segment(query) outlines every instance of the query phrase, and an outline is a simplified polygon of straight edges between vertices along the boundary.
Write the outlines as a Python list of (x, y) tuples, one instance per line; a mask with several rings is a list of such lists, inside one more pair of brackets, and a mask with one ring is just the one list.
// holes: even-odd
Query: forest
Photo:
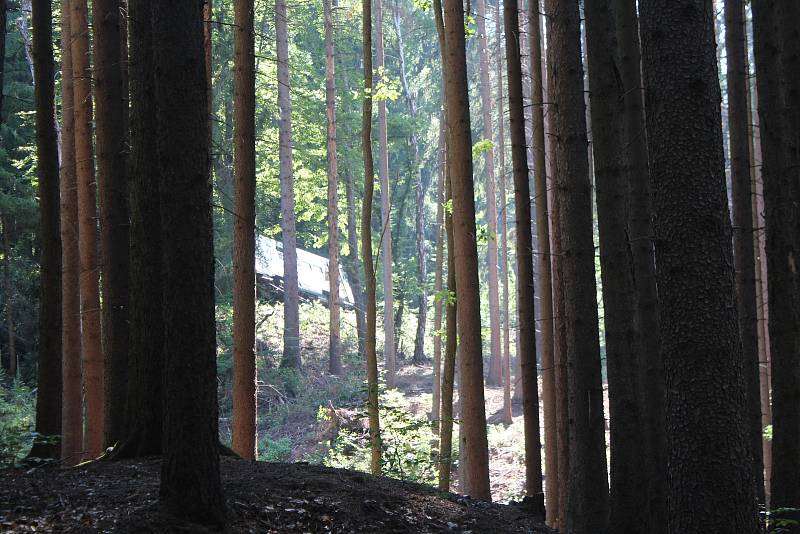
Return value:
[(800, 1), (790, 0), (0, 0), (0, 532), (415, 532), (613, 534), (800, 534), (800, 232)]

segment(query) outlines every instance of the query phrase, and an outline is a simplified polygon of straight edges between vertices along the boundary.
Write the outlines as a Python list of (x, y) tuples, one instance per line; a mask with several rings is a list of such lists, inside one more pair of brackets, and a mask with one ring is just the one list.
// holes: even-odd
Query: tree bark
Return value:
[(97, 172), (99, 190), (101, 239), (100, 244), (102, 272), (102, 338), (105, 361), (105, 416), (105, 446), (111, 446), (121, 439), (124, 430), (124, 389), (127, 378), (128, 324), (129, 228), (127, 186), (125, 171), (126, 143), (124, 126), (126, 111), (123, 107), (120, 14), (120, 0), (94, 0), (92, 4), (94, 69), (92, 73), (94, 83), (96, 116)]
[[(366, 300), (366, 321), (365, 354), (367, 371), (369, 428), (371, 455), (370, 466), (373, 474), (378, 475), (381, 471), (381, 447), (379, 413), (377, 352), (376, 351), (376, 279), (372, 245), (372, 219), (374, 188), (374, 164), (372, 150), (373, 68), (372, 55), (372, 11), (371, 0), (362, 0), (362, 10), (363, 14), (362, 29), (364, 87), (361, 136), (364, 167), (364, 194), (362, 204), (361, 237), (362, 241), (362, 256), (365, 274)], [(394, 335), (390, 330), (389, 335)]]
[(164, 308), (162, 219), (158, 199), (162, 188), (157, 151), (157, 108), (153, 67), (154, 58), (153, 0), (128, 0), (130, 41), (129, 58), (130, 108), (130, 152), (129, 161), (131, 226), (130, 231), (130, 340), (126, 411), (125, 424), (129, 434), (115, 454), (115, 458), (140, 457), (161, 454), (164, 406), (162, 377), (165, 359)]
[(3, 267), (3, 273), (6, 320), (8, 339), (8, 374), (12, 379), (16, 379), (18, 371), (18, 365), (16, 349), (16, 338), (14, 314), (13, 299), (12, 274), (12, 250), (8, 218), (4, 214), (0, 214), (0, 222), (2, 226), (3, 252), (4, 256)]
[(725, 39), (727, 55), (728, 120), (730, 136), (735, 281), (739, 327), (742, 344), (743, 366), (746, 389), (746, 424), (752, 457), (753, 476), (758, 502), (764, 504), (764, 487), (758, 343), (756, 300), (756, 281), (751, 179), (751, 164), (749, 147), (748, 76), (746, 65), (746, 53), (744, 6), (742, 0), (725, 0)]
[(464, 27), (464, 10), (460, 1), (446, 0), (444, 15), (446, 42), (446, 95), (450, 154), (449, 158), (453, 205), (453, 227), (454, 254), (458, 307), (458, 322), (460, 346), (459, 372), (461, 392), (460, 399), (462, 418), (461, 435), (466, 447), (462, 455), (465, 465), (464, 491), (477, 499), (490, 500), (488, 464), (488, 452), (483, 384), (483, 374), (478, 267), (476, 236), (472, 155)]
[[(499, 292), (497, 222), (496, 175), (495, 170), (494, 150), (485, 150), (485, 177), (486, 213), (489, 235), (487, 246), (489, 311), (490, 325), (490, 354), (488, 374), (486, 380), (487, 385), (500, 386), (503, 382)], [(480, 92), (482, 119), (482, 139), (492, 140), (493, 134), (491, 87), (489, 70), (488, 41), (486, 26), (486, 9), (485, 0), (477, 0), (477, 26), (479, 38), (479, 52)]]
[(346, 167), (344, 172), (347, 207), (347, 236), (350, 252), (348, 260), (344, 264), (354, 297), (354, 302), (358, 343), (358, 355), (365, 355), (366, 320), (365, 315), (365, 299), (361, 273), (362, 263), (359, 259), (359, 254), (357, 230), (355, 193), (352, 173)]
[(329, 280), (329, 322), (330, 326), (329, 345), (329, 370), (331, 374), (338, 375), (343, 372), (340, 349), (340, 315), (339, 292), (339, 258), (338, 229), (338, 183), (336, 113), (335, 60), (333, 25), (332, 0), (323, 0), (326, 61), (327, 164), (328, 184), (328, 232), (329, 266), (328, 274)]
[(545, 484), (547, 521), (550, 526), (555, 526), (557, 522), (558, 505), (558, 458), (555, 404), (555, 382), (553, 324), (553, 302), (547, 177), (544, 120), (544, 86), (542, 62), (542, 38), (539, 0), (529, 0), (530, 65), (532, 85), (532, 146), (534, 154), (533, 163), (535, 190), (536, 226), (538, 234), (539, 270), (539, 326), (541, 333), (539, 344), (541, 355), (542, 379), (542, 393), (544, 421), (545, 449)]
[(434, 316), (433, 339), (434, 352), (433, 361), (432, 412), (431, 416), (435, 433), (439, 436), (440, 428), (442, 389), (442, 326), (444, 309), (449, 299), (443, 294), (444, 284), (444, 269), (445, 213), (444, 214), (446, 167), (446, 119), (443, 112), (440, 117), (440, 123), (438, 147), (439, 176), (436, 200), (437, 207), (436, 222), (437, 233), (436, 246), (436, 258), (434, 292)]
[(561, 255), (559, 262), (564, 311), (560, 310), (565, 344), (561, 355), (569, 369), (567, 379), (569, 430), (569, 499), (567, 505), (566, 529), (577, 534), (599, 532), (605, 528), (608, 511), (608, 492), (604, 432), (605, 427), (600, 363), (592, 220), (592, 201), (587, 148), (585, 105), (582, 92), (583, 80), (578, 1), (562, 2), (547, 0), (548, 28), (549, 97), (553, 104), (555, 145), (554, 149), (556, 194), (559, 198), (556, 212)]
[(156, 67), (155, 78), (158, 130), (157, 153), (161, 177), (160, 208), (162, 219), (165, 357), (164, 368), (163, 457), (161, 474), (160, 501), (169, 513), (196, 523), (221, 524), (225, 522), (225, 504), (220, 481), (218, 451), (215, 319), (214, 315), (213, 234), (207, 127), (207, 83), (204, 53), (202, 2), (176, 2), (165, 4), (155, 2), (153, 6), (153, 47)]
[[(378, 100), (378, 107), (379, 176), (381, 196), (381, 241), (380, 250), (382, 257), (384, 301), (384, 355), (386, 363), (386, 382), (388, 387), (394, 387), (396, 372), (396, 351), (394, 335), (395, 330), (394, 319), (394, 302), (392, 272), (392, 261), (391, 196), (389, 181), (387, 121), (386, 100)], [(384, 77), (385, 61), (383, 30), (383, 17), (382, 0), (375, 0), (374, 6), (375, 12), (375, 41), (376, 65), (379, 77)]]
[[(772, 412), (773, 428), (770, 509), (800, 507), (800, 482), (791, 473), (800, 471), (800, 443), (797, 438), (800, 433), (800, 411), (796, 408), (800, 393), (800, 377), (798, 373), (800, 354), (800, 337), (797, 333), (800, 327), (798, 278), (795, 262), (798, 238), (797, 222), (800, 218), (798, 204), (799, 194), (796, 171), (792, 169), (794, 155), (792, 144), (798, 140), (793, 134), (799, 125), (791, 123), (794, 116), (788, 108), (791, 88), (790, 75), (797, 79), (797, 73), (785, 70), (792, 58), (791, 49), (784, 49), (787, 43), (782, 37), (788, 24), (785, 18), (792, 13), (783, 12), (791, 3), (772, 0), (752, 4), (760, 132), (762, 155), (763, 196), (766, 227), (766, 248), (768, 280), (769, 333), (772, 385)], [(780, 518), (797, 519), (793, 514), (783, 514)]]
[[(758, 532), (758, 518), (752, 474), (752, 464), (745, 424), (745, 385), (735, 303), (731, 225), (727, 208), (717, 63), (715, 56), (713, 11), (709, 3), (700, 0), (674, 1), (648, 0), (640, 4), (647, 126), (653, 188), (656, 255), (666, 398), (665, 410), (668, 459), (667, 515), (669, 532)], [(695, 409), (700, 404), (707, 408), (701, 413)]]
[(284, 347), (281, 366), (300, 370), (302, 366), (299, 339), (299, 291), (297, 261), (296, 228), (292, 144), (291, 102), (288, 45), (287, 10), (285, 0), (276, 0), (275, 9), (275, 27), (277, 43), (278, 98), (280, 111), (279, 130), (280, 174), (279, 179), (281, 187), (281, 221), (284, 268)]
[(92, 123), (91, 70), (89, 62), (89, 41), (86, 0), (71, 0), (71, 54), (73, 66), (74, 87), (76, 172), (78, 189), (80, 275), (83, 371), (85, 414), (84, 441), (83, 450), (86, 458), (94, 458), (102, 452), (104, 443), (104, 362), (101, 338), (101, 320), (99, 286), (99, 265), (98, 261), (96, 192), (92, 138)]
[(234, 4), (235, 20), (234, 61), (235, 141), (234, 150), (235, 212), (233, 269), (234, 273), (233, 333), (234, 340), (233, 367), (233, 408), (232, 449), (245, 459), (254, 459), (257, 453), (255, 331), (255, 200), (256, 178), (255, 125), (255, 79), (254, 4), (252, 0), (237, 0)]
[[(32, 4), (33, 44), (36, 121), (36, 133), (40, 207), (39, 234), (41, 246), (40, 265), (40, 285), (38, 365), (37, 394), (35, 429), (39, 437), (50, 438), (61, 435), (61, 392), (62, 384), (61, 351), (62, 346), (61, 333), (62, 324), (61, 305), (61, 250), (59, 204), (59, 171), (58, 150), (54, 112), (54, 66), (52, 32), (52, 6), (48, 1), (36, 0)], [(31, 457), (58, 458), (61, 447), (50, 439), (37, 438), (30, 453)]]
[(536, 324), (531, 224), (531, 209), (524, 114), (520, 44), (519, 15), (516, 0), (505, 0), (504, 5), (504, 23), (506, 43), (506, 58), (508, 78), (509, 120), (512, 148), (516, 222), (517, 296), (518, 310), (519, 345), (518, 352), (521, 359), (524, 419), (526, 482), (526, 493), (530, 496), (540, 496), (543, 502), (539, 416), (538, 385), (535, 331)]
[(69, 466), (80, 462), (83, 440), (82, 402), (81, 393), (81, 324), (79, 284), (80, 276), (80, 263), (78, 251), (78, 207), (75, 159), (74, 104), (72, 61), (70, 46), (70, 0), (61, 0), (61, 41), (62, 139), (62, 159), (60, 173), (62, 264), (62, 374), (63, 378), (61, 459)]
[(625, 164), (625, 122), (618, 119), (624, 116), (624, 86), (618, 83), (618, 69), (621, 53), (616, 35), (614, 12), (596, 3), (586, 3), (585, 11), (588, 68), (591, 81), (591, 120), (595, 137), (593, 145), (604, 315), (610, 418), (610, 500), (609, 531), (623, 533), (637, 533), (647, 519), (643, 513), (647, 505), (647, 480), (644, 474), (644, 456), (638, 442), (642, 427), (641, 408), (641, 390), (636, 327), (636, 289), (628, 231), (630, 197), (628, 184), (639, 176), (630, 176), (631, 167)]

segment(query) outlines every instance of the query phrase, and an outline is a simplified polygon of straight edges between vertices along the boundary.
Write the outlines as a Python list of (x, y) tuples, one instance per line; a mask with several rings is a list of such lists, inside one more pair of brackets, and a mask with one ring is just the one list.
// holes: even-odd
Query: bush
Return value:
[(30, 450), (35, 434), (33, 430), (35, 419), (35, 399), (29, 389), (19, 381), (15, 381), (7, 388), (0, 385), (0, 467), (8, 467), (14, 465), (24, 458)]
[(291, 440), (287, 437), (280, 438), (275, 441), (266, 436), (258, 445), (258, 457), (260, 461), (273, 462), (280, 462), (285, 463), (291, 461), (292, 451), (292, 445)]

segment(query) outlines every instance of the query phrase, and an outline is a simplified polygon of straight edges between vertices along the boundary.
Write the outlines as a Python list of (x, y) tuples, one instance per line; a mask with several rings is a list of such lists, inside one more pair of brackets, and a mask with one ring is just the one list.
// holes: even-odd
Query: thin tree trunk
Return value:
[(86, 0), (71, 0), (71, 52), (74, 82), (75, 136), (75, 157), (78, 193), (80, 276), (82, 331), (83, 379), (85, 410), (84, 442), (83, 449), (86, 458), (94, 458), (102, 452), (104, 443), (104, 362), (101, 338), (101, 316), (100, 309), (96, 193), (92, 139), (92, 123), (91, 70), (89, 62), (89, 41)]
[(439, 434), (440, 424), (442, 389), (442, 334), (443, 312), (448, 299), (443, 293), (443, 282), (445, 227), (444, 201), (446, 172), (446, 123), (444, 113), (441, 114), (440, 121), (438, 154), (439, 170), (439, 176), (436, 200), (437, 207), (436, 224), (437, 231), (435, 279), (434, 288), (434, 316), (433, 339), (434, 352), (433, 361), (432, 412), (432, 418), (435, 434)]
[[(364, 58), (364, 89), (362, 113), (362, 144), (364, 167), (364, 194), (362, 204), (361, 237), (362, 241), (362, 256), (365, 274), (366, 298), (366, 321), (365, 354), (367, 371), (369, 428), (371, 455), (370, 467), (373, 474), (378, 475), (381, 471), (381, 446), (378, 395), (378, 374), (376, 344), (376, 280), (372, 244), (372, 219), (374, 188), (374, 164), (372, 150), (373, 67), (372, 56), (372, 13), (371, 0), (362, 0), (363, 19), (362, 24), (362, 38)], [(389, 335), (394, 335), (390, 330)]]
[[(490, 354), (488, 374), (486, 380), (487, 385), (501, 386), (503, 377), (499, 293), (497, 223), (496, 175), (495, 170), (494, 150), (485, 150), (485, 177), (486, 213), (489, 235), (487, 246), (489, 311), (490, 323)], [(489, 70), (488, 41), (486, 26), (486, 9), (485, 0), (477, 0), (477, 23), (479, 39), (479, 50), (480, 92), (482, 119), (482, 139), (491, 140), (493, 135), (491, 87)]]
[(581, 88), (583, 84), (581, 52), (579, 10), (578, 1), (563, 2), (547, 0), (548, 26), (549, 98), (553, 102), (556, 170), (555, 181), (558, 196), (557, 221), (561, 256), (559, 260), (563, 299), (563, 333), (566, 342), (562, 355), (568, 365), (569, 469), (569, 501), (567, 505), (566, 529), (577, 534), (600, 532), (605, 528), (608, 511), (608, 489), (604, 433), (604, 419), (595, 277), (594, 246), (592, 236), (592, 200), (587, 147), (585, 105)]
[[(426, 361), (424, 350), (425, 333), (427, 324), (427, 258), (424, 233), (425, 221), (425, 195), (427, 186), (421, 160), (419, 141), (416, 131), (412, 130), (410, 140), (413, 152), (413, 163), (416, 170), (415, 227), (415, 243), (418, 269), (417, 278), (419, 288), (418, 303), (418, 317), (412, 364), (421, 365)], [(400, 67), (400, 79), (412, 122), (416, 121), (418, 116), (416, 99), (410, 88), (406, 72), (405, 45), (403, 38), (400, 18), (401, 14), (397, 2), (394, 2), (393, 19), (398, 42), (398, 47)]]
[(9, 223), (5, 214), (0, 214), (0, 224), (2, 224), (3, 252), (4, 253), (3, 272), (6, 320), (8, 339), (8, 353), (9, 363), (8, 367), (9, 375), (12, 379), (16, 379), (18, 366), (16, 350), (16, 341), (15, 324), (13, 306), (13, 289), (12, 284), (11, 261), (12, 250), (10, 236)]
[(516, 226), (517, 289), (519, 344), (518, 352), (521, 359), (524, 419), (526, 482), (526, 493), (544, 503), (542, 484), (538, 389), (535, 330), (536, 326), (531, 224), (531, 209), (525, 128), (520, 47), (519, 14), (516, 0), (505, 0), (504, 5), (504, 22), (506, 46), (506, 59), (508, 76), (509, 124), (512, 146)]
[(129, 228), (127, 185), (125, 174), (126, 143), (124, 126), (126, 111), (123, 107), (120, 14), (120, 0), (94, 0), (92, 4), (94, 69), (92, 73), (95, 93), (97, 158), (97, 174), (99, 190), (101, 239), (100, 244), (102, 272), (102, 330), (105, 361), (105, 446), (114, 445), (124, 434), (124, 386), (127, 380), (128, 325)]
[[(5, 62), (6, 40), (7, 33), (6, 30), (8, 9), (7, 0), (0, 0), (0, 88), (4, 87)], [(4, 117), (2, 113), (3, 107), (3, 97), (2, 90), (0, 90), (0, 124), (4, 123)]]
[(734, 260), (739, 328), (742, 344), (744, 374), (746, 387), (746, 424), (753, 460), (752, 467), (758, 502), (764, 504), (764, 489), (758, 339), (758, 327), (756, 305), (756, 281), (751, 179), (751, 164), (749, 146), (748, 98), (746, 58), (747, 51), (745, 37), (744, 6), (742, 0), (725, 0), (725, 39), (727, 54), (728, 119), (730, 131), (733, 217)]
[(234, 148), (235, 210), (233, 270), (234, 274), (233, 333), (233, 413), (232, 440), (233, 450), (245, 459), (254, 459), (257, 453), (256, 401), (255, 324), (255, 199), (256, 177), (255, 128), (255, 81), (254, 4), (252, 0), (237, 0), (234, 4), (235, 31), (234, 58), (235, 143)]
[(164, 307), (162, 219), (158, 201), (161, 184), (156, 142), (157, 136), (155, 80), (152, 66), (155, 59), (153, 38), (153, 0), (129, 0), (130, 39), (129, 62), (130, 98), (130, 153), (129, 160), (131, 225), (130, 230), (131, 263), (130, 276), (130, 340), (126, 411), (125, 424), (129, 434), (115, 453), (115, 458), (140, 457), (160, 454), (162, 450), (163, 409), (163, 387), (161, 378), (165, 367)]
[[(668, 530), (673, 533), (728, 532), (758, 532), (758, 518), (746, 426), (745, 385), (734, 295), (734, 276), (730, 220), (727, 208), (718, 77), (714, 47), (714, 15), (707, 1), (696, 0), (679, 3), (662, 0), (646, 0), (640, 4), (647, 126), (655, 216), (654, 222), (666, 398), (665, 409), (669, 475), (667, 493)], [(708, 409), (702, 415), (694, 408), (701, 404)], [(663, 32), (665, 26), (672, 30), (667, 37)]]
[(156, 100), (158, 115), (157, 157), (161, 173), (160, 210), (162, 216), (165, 356), (164, 375), (164, 433), (160, 493), (160, 502), (169, 513), (189, 521), (219, 525), (225, 523), (225, 503), (221, 488), (218, 453), (216, 358), (215, 340), (213, 232), (207, 127), (207, 82), (204, 55), (202, 4), (198, 2), (154, 3), (153, 24)]
[(44, 458), (59, 458), (60, 448), (52, 438), (61, 434), (61, 396), (62, 380), (61, 357), (61, 250), (59, 204), (59, 172), (58, 151), (54, 112), (54, 66), (52, 32), (52, 3), (42, 0), (35, 0), (32, 7), (37, 152), (40, 206), (39, 233), (41, 246), (40, 267), (41, 283), (39, 309), (38, 381), (35, 424), (36, 438), (29, 456)]
[(466, 447), (461, 456), (465, 463), (464, 491), (477, 499), (491, 500), (488, 466), (488, 452), (483, 384), (483, 373), (478, 266), (476, 234), (472, 155), (464, 27), (464, 11), (461, 1), (446, 0), (444, 14), (447, 58), (446, 63), (448, 82), (446, 86), (450, 173), (453, 198), (453, 222), (454, 260), (457, 290), (460, 351), (459, 366), (460, 388), (460, 403), (462, 415), (461, 438)]
[(75, 159), (74, 110), (73, 76), (70, 43), (70, 0), (61, 0), (61, 75), (63, 136), (62, 141), (62, 162), (60, 171), (62, 263), (62, 374), (63, 378), (61, 459), (69, 466), (80, 462), (83, 442), (81, 383), (81, 325), (79, 284), (80, 274), (80, 264), (78, 250), (78, 210)]
[(302, 365), (301, 360), (299, 338), (299, 294), (297, 260), (295, 203), (294, 192), (293, 157), (291, 111), (292, 107), (291, 103), (288, 46), (287, 9), (285, 0), (276, 0), (275, 9), (275, 27), (277, 44), (278, 100), (280, 110), (279, 133), (281, 204), (281, 223), (283, 247), (284, 275), (284, 348), (281, 366), (300, 370)]
[(553, 301), (550, 244), (549, 215), (544, 122), (544, 85), (542, 59), (542, 38), (539, 0), (529, 0), (528, 12), (530, 47), (531, 52), (530, 63), (532, 86), (532, 147), (534, 154), (533, 163), (535, 190), (536, 226), (538, 234), (539, 270), (539, 326), (541, 333), (539, 344), (541, 355), (545, 451), (545, 484), (547, 523), (554, 527), (557, 523), (559, 505), (558, 492), (558, 457), (556, 423), (555, 375), (553, 345)]
[(625, 165), (625, 154), (620, 148), (625, 146), (625, 122), (618, 119), (624, 116), (624, 87), (618, 83), (617, 67), (620, 55), (613, 12), (597, 3), (586, 3), (585, 8), (586, 38), (589, 75), (591, 79), (591, 120), (595, 137), (593, 145), (604, 315), (610, 418), (610, 500), (609, 531), (623, 533), (638, 532), (646, 520), (647, 480), (644, 474), (644, 456), (637, 440), (641, 434), (641, 391), (636, 328), (636, 288), (628, 235), (629, 184), (631, 180), (630, 168)]
[(346, 168), (344, 173), (347, 205), (347, 236), (350, 253), (347, 263), (345, 261), (345, 267), (354, 297), (354, 302), (359, 355), (365, 355), (366, 320), (365, 315), (365, 299), (361, 276), (362, 263), (358, 256), (359, 251), (357, 231), (355, 194), (352, 173)]
[(328, 214), (329, 286), (329, 321), (330, 325), (329, 346), (329, 369), (331, 374), (340, 375), (343, 371), (340, 349), (340, 315), (339, 292), (338, 199), (337, 139), (336, 128), (336, 98), (335, 75), (335, 58), (333, 26), (332, 0), (323, 0), (326, 59), (326, 100), (327, 134)]
[[(396, 351), (394, 335), (395, 330), (394, 321), (394, 301), (392, 275), (392, 260), (391, 197), (389, 181), (387, 121), (386, 100), (379, 100), (378, 105), (379, 173), (381, 193), (381, 241), (380, 250), (382, 255), (384, 302), (384, 355), (386, 363), (386, 380), (388, 388), (394, 387), (396, 372)], [(382, 0), (375, 0), (375, 33), (376, 65), (379, 76), (384, 76), (385, 62), (383, 31), (383, 17)]]
[(511, 372), (509, 293), (508, 227), (508, 202), (506, 192), (505, 135), (505, 122), (503, 76), (504, 53), (503, 36), (503, 27), (501, 21), (501, 2), (497, 0), (495, 13), (497, 48), (495, 52), (496, 58), (496, 66), (498, 117), (497, 142), (500, 208), (499, 219), (501, 239), (500, 258), (500, 269), (502, 273), (502, 298), (503, 372), (503, 423), (509, 425), (513, 423), (511, 389), (512, 385)]
[(622, 162), (626, 167), (630, 192), (628, 231), (629, 248), (633, 258), (633, 271), (635, 283), (637, 346), (639, 357), (642, 411), (648, 503), (644, 509), (647, 531), (654, 534), (666, 533), (666, 489), (667, 475), (664, 421), (664, 374), (661, 354), (651, 215), (651, 197), (642, 90), (639, 32), (635, 0), (615, 0), (614, 7), (619, 53), (619, 73), (623, 86), (624, 139), (625, 157)]

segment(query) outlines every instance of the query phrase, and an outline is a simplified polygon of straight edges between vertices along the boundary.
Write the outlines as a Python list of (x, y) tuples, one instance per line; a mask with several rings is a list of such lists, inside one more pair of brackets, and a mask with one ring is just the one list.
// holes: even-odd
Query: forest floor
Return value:
[[(432, 487), (352, 471), (305, 464), (287, 464), (256, 462), (224, 457), (220, 462), (229, 520), (226, 532), (302, 533), (429, 533), (449, 532), (474, 533), (551, 533), (523, 504), (493, 504), (435, 491)], [(160, 459), (154, 458), (138, 461), (120, 461), (100, 460), (72, 468), (48, 465), (0, 470), (0, 532), (112, 532), (133, 533), (156, 532), (208, 532), (201, 527), (181, 521), (160, 511), (158, 505)]]

